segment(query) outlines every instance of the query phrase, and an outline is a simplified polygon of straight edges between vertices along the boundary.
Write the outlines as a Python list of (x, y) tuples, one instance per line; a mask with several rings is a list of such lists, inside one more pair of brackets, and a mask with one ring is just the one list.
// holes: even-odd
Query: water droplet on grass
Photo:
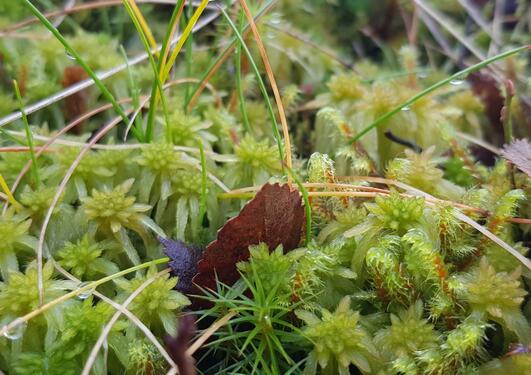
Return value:
[(406, 106), (402, 108), (401, 111), (408, 112), (406, 111), (410, 111), (410, 107), (408, 106)]
[[(78, 294), (77, 297), (82, 300), (84, 300), (90, 297), (94, 291), (94, 288), (90, 288)], [(82, 282), (78, 285), (78, 289), (84, 288), (85, 287), (91, 283), (89, 282)]]
[(65, 53), (67, 57), (71, 60), (76, 60), (76, 58), (67, 50), (65, 50)]
[(464, 82), (464, 80), (460, 79), (454, 79), (450, 81), (450, 84), (456, 86), (462, 85)]
[(21, 339), (23, 335), (27, 326), (27, 323), (19, 318), (18, 319), (14, 321), (17, 322), (15, 326), (5, 332), (4, 331), (4, 335), (7, 339), (12, 340), (16, 340)]

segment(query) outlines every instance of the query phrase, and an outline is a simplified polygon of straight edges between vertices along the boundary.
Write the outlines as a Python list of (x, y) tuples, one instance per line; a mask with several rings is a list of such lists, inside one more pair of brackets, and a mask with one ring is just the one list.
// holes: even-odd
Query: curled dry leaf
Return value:
[(193, 279), (195, 286), (216, 290), (216, 276), (221, 283), (231, 285), (239, 279), (236, 263), (249, 259), (249, 252), (248, 247), (262, 242), (268, 245), (271, 251), (281, 244), (286, 252), (298, 246), (304, 229), (305, 217), (302, 199), (298, 190), (292, 189), (289, 185), (269, 184), (264, 185), (252, 200), (244, 206), (239, 215), (226, 222), (222, 229), (218, 231), (217, 239), (208, 245), (197, 265), (198, 272)]
[(531, 177), (531, 142), (526, 139), (520, 139), (518, 140), (514, 140), (511, 144), (504, 146), (501, 155), (506, 159), (515, 165), (519, 169)]

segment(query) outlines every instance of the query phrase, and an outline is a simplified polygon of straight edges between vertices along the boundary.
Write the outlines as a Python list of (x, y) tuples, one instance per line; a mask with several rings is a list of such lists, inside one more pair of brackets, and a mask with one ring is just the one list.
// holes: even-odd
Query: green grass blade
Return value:
[(280, 133), (278, 127), (278, 123), (269, 97), (263, 80), (260, 74), (260, 72), (255, 61), (254, 60), (252, 55), (241, 35), (233, 22), (230, 17), (223, 8), (220, 8), (220, 11), (227, 21), (235, 34), (245, 53), (254, 72), (261, 92), (264, 100), (266, 104), (271, 121), (272, 125), (273, 135), (276, 141), (279, 152), (280, 160), (283, 161), (284, 159), (284, 153)]
[(2, 127), (0, 127), (0, 134), (6, 138), (7, 139), (16, 144), (18, 144), (22, 146), (28, 146), (26, 145), (28, 144), (12, 135)]
[(469, 74), (478, 70), (494, 62), (512, 55), (516, 54), (525, 50), (529, 50), (531, 46), (527, 45), (504, 52), (462, 70), (428, 87), (388, 112), (378, 118), (348, 141), (352, 143), (358, 141), (363, 136), (373, 129), (381, 125), (395, 114), (400, 112), (404, 108), (410, 106), (425, 96), (433, 92), (439, 88), (448, 84), (452, 81), (458, 79), (462, 79)]
[[(203, 90), (206, 85), (204, 84), (215, 69), (217, 69), (229, 56), (231, 50), (235, 47), (238, 39), (235, 37), (230, 40), (228, 44), (218, 56), (214, 59), (201, 78), (200, 82), (195, 88), (190, 96), (189, 100), (186, 104), (187, 108), (191, 106), (191, 103), (195, 102), (199, 93)], [(278, 0), (270, 0), (260, 9), (254, 18), (256, 22), (266, 14)], [(246, 23), (243, 29), (243, 32), (247, 32), (250, 27), (250, 23)]]
[(20, 110), (22, 114), (22, 122), (23, 122), (26, 135), (27, 144), (29, 148), (30, 152), (30, 156), (32, 161), (31, 168), (31, 174), (33, 179), (34, 187), (36, 188), (40, 186), (40, 178), (34, 149), (33, 138), (29, 124), (26, 114), (23, 110), (24, 106), (18, 85), (16, 80), (13, 81), (15, 94), (19, 104)]
[[(236, 47), (235, 61), (236, 71), (236, 81), (237, 89), (239, 100), (240, 112), (242, 117), (244, 130), (247, 132), (251, 132), (251, 129), (245, 105), (245, 101), (242, 83), (241, 59), (242, 59), (241, 53), (242, 51), (242, 44), (238, 43)], [(240, 36), (243, 31), (243, 25), (245, 17), (244, 13), (240, 11), (239, 30)]]
[(163, 69), (162, 74), (160, 78), (163, 83), (167, 80), (170, 71), (178, 55), (184, 44), (192, 32), (193, 27), (194, 27), (202, 13), (205, 9), (208, 4), (209, 0), (202, 0), (200, 4), (190, 19), (179, 40), (176, 45)]
[[(182, 7), (184, 0), (179, 0), (175, 6), (161, 47), (160, 55), (157, 65), (157, 73), (159, 81), (162, 74), (162, 70), (165, 64), (173, 33), (180, 16), (180, 11)], [(146, 129), (151, 133), (153, 128), (154, 117), (158, 99), (156, 81), (152, 86)], [(167, 123), (166, 132), (166, 141), (172, 143), (172, 134), (171, 127)]]
[[(185, 49), (186, 73), (186, 77), (191, 77), (192, 68), (193, 52), (193, 35), (192, 32), (186, 40)], [(184, 107), (183, 109), (186, 113), (187, 109), (186, 104), (188, 102), (190, 93), (190, 86), (188, 82), (185, 85)], [(186, 15), (188, 21), (190, 23), (193, 12), (193, 7), (191, 2), (189, 2)]]
[[(68, 42), (46, 17), (33, 5), (30, 0), (23, 0), (26, 5), (36, 18), (37, 17), (44, 27), (46, 27), (63, 46), (66, 50), (87, 73), (101, 92), (104, 97), (112, 104), (113, 108), (126, 125), (128, 121), (128, 118), (126, 114), (112, 94), (97, 76), (94, 71), (90, 68), (77, 51), (72, 48)], [(142, 135), (138, 133), (134, 127), (133, 129), (133, 133), (137, 140), (142, 141)]]
[(207, 208), (207, 178), (208, 180), (207, 171), (206, 160), (204, 152), (204, 148), (203, 143), (201, 139), (199, 139), (198, 144), (200, 152), (201, 172), (202, 176), (201, 181), (201, 187), (200, 210), (200, 214), (199, 221), (202, 225)]
[[(135, 79), (134, 79), (132, 70), (128, 59), (127, 54), (122, 44), (120, 49), (125, 61), (127, 67), (126, 70), (127, 70), (128, 82), (131, 94), (130, 93), (132, 100), (132, 104), (134, 108), (138, 108), (140, 104), (139, 95), (140, 91), (138, 87)], [(134, 122), (137, 129), (139, 133), (143, 134), (142, 123), (142, 116), (141, 111), (135, 117)]]
[[(148, 55), (148, 59), (152, 68), (154, 75), (155, 80), (154, 83), (160, 95), (163, 110), (163, 114), (165, 119), (166, 125), (166, 129), (170, 127), (166, 101), (163, 90), (163, 86), (159, 78), (158, 70), (153, 55), (150, 53), (151, 49), (148, 39), (136, 14), (131, 6), (127, 0), (123, 0), (124, 7), (125, 7), (136, 29), (144, 47)], [(153, 132), (153, 128), (149, 123), (146, 129), (145, 140), (146, 142), (150, 142), (152, 140)], [(149, 110), (154, 112), (156, 108), (150, 108)]]

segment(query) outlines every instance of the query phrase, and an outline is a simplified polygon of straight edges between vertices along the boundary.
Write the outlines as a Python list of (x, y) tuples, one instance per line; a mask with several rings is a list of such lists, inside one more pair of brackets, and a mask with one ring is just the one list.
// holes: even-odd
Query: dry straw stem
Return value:
[[(10, 146), (6, 147), (0, 147), (0, 153), (16, 153), (27, 152), (31, 151), (31, 148), (27, 146)], [(38, 146), (33, 147), (34, 151), (38, 151), (40, 150), (44, 147)], [(47, 149), (42, 152), (48, 152), (52, 153), (56, 151), (57, 150), (51, 149)]]
[[(119, 304), (111, 299), (100, 293), (94, 290), (93, 294), (98, 298), (104, 302), (110, 305), (114, 308), (119, 311), (125, 316), (143, 332), (148, 340), (152, 342), (153, 344), (165, 359), (173, 366), (175, 366), (175, 364), (165, 349), (158, 340), (155, 336), (145, 324), (135, 315), (127, 309), (123, 307)], [(77, 283), (80, 283), (80, 280), (75, 277), (59, 265), (59, 264), (52, 260), (53, 264), (57, 271), (67, 278)]]
[[(140, 149), (146, 146), (145, 144), (133, 144), (111, 145), (97, 145), (93, 145), (92, 149), (109, 150), (127, 150)], [(213, 161), (225, 163), (233, 163), (237, 161), (236, 157), (234, 155), (224, 154), (218, 154), (212, 151), (205, 151), (204, 153)], [(85, 147), (87, 143), (57, 139), (56, 138), (54, 144), (70, 147)], [(216, 176), (210, 172), (206, 173), (210, 180), (225, 192), (231, 191), (217, 176)], [(201, 164), (200, 160), (189, 156), (186, 154), (182, 155), (183, 160), (196, 168), (196, 169), (201, 170)], [(200, 154), (200, 150), (197, 148), (182, 146), (173, 146), (174, 150), (186, 153), (191, 153)], [(50, 141), (50, 137), (40, 136), (35, 136), (36, 140)], [(16, 135), (20, 135), (20, 133), (12, 131), (9, 133)]]
[[(269, 80), (271, 85), (277, 106), (282, 127), (285, 146), (285, 155), (286, 159), (285, 161), (288, 169), (292, 170), (292, 162), (291, 145), (288, 125), (282, 101), (280, 94), (266, 50), (253, 17), (245, 0), (239, 0), (241, 7), (244, 12), (251, 27), (252, 32), (260, 52), (266, 71)], [(291, 183), (291, 176), (288, 175), (288, 183)]]
[[(216, 58), (214, 65), (210, 67), (206, 75), (204, 76), (199, 85), (196, 89), (189, 102), (187, 107), (187, 111), (190, 112), (196, 104), (198, 100), (206, 85), (223, 64), (231, 55), (232, 52), (236, 45), (238, 39), (234, 38), (230, 45)], [(272, 0), (267, 4), (263, 7), (260, 13), (256, 15), (255, 20), (256, 22), (274, 6), (278, 0)], [(242, 33), (242, 37), (246, 37), (251, 30), (250, 29), (248, 24), (244, 29)]]
[[(138, 143), (129, 143), (127, 144), (95, 144), (91, 149), (98, 150), (130, 150), (139, 149), (146, 146), (146, 144)], [(35, 135), (34, 138), (39, 141), (47, 141), (55, 140), (51, 146), (61, 146), (74, 147), (78, 148), (87, 145), (86, 143), (78, 141), (74, 141), (58, 138), (43, 136), (39, 135)], [(229, 163), (233, 163), (238, 161), (237, 157), (232, 154), (219, 154), (213, 151), (206, 150), (205, 154), (211, 159), (218, 162)], [(200, 152), (199, 148), (184, 146), (178, 146), (176, 145), (172, 148), (177, 151), (188, 153), (199, 154)], [(13, 131), (9, 131), (9, 133), (15, 136), (23, 136), (23, 132)]]
[(168, 59), (161, 72), (159, 77), (161, 82), (164, 83), (169, 75), (169, 73), (179, 53), (182, 48), (188, 37), (191, 33), (200, 16), (205, 9), (209, 1), (210, 0), (202, 0), (198, 7), (192, 16), (190, 20), (185, 28), (174, 49)]
[[(457, 203), (439, 199), (427, 193), (408, 185), (398, 181), (378, 177), (362, 176), (342, 176), (346, 179), (359, 180), (388, 185), (392, 185), (413, 193), (413, 195), (407, 194), (400, 194), (407, 197), (416, 196), (422, 196), (429, 205), (446, 204), (452, 205), (457, 208), (453, 212), (454, 216), (463, 222), (471, 226), (495, 243), (507, 251), (521, 262), (526, 267), (531, 270), (531, 261), (521, 254), (515, 249), (484, 227), (479, 224), (458, 209), (469, 210), (485, 214), (489, 214), (483, 210)], [(380, 192), (368, 191), (361, 192), (353, 191), (326, 191), (322, 192), (308, 192), (309, 196), (325, 196), (348, 197), (373, 198), (379, 195), (387, 195)], [(243, 197), (252, 197), (254, 193), (260, 187), (249, 187), (222, 194), (220, 194), (220, 198)], [(529, 219), (519, 218), (511, 218), (518, 223), (528, 223)], [(333, 186), (338, 184), (328, 184), (324, 183), (321, 187)], [(360, 186), (353, 186), (360, 191)]]
[[(100, 349), (106, 340), (109, 333), (114, 325), (123, 313), (120, 311), (116, 311), (107, 324), (104, 326), (98, 339), (94, 345), (86, 361), (83, 369), (81, 375), (89, 375), (93, 365), (96, 359)], [(171, 270), (168, 268), (152, 276), (143, 282), (121, 305), (123, 308), (127, 308), (129, 305), (142, 291), (159, 277), (169, 272)]]
[[(46, 18), (71, 14), (87, 10), (98, 9), (109, 7), (120, 6), (123, 4), (123, 0), (99, 0), (97, 1), (84, 3), (68, 8), (60, 9), (43, 13)], [(5, 33), (10, 33), (26, 26), (39, 22), (37, 18), (32, 17), (16, 23), (12, 24), (7, 27), (0, 30)], [(137, 4), (150, 4), (173, 5), (177, 4), (175, 0), (135, 0)], [(207, 6), (207, 8), (215, 9), (215, 6)], [(198, 1), (193, 1), (192, 4), (197, 5)]]
[[(124, 136), (124, 142), (136, 118), (140, 112), (148, 103), (152, 97), (152, 94), (142, 97), (137, 109), (135, 110), (128, 123)], [(189, 78), (184, 78), (173, 80), (163, 85), (164, 90), (170, 87), (186, 83), (197, 83), (201, 81), (196, 78), (191, 78), (187, 77)], [(206, 83), (206, 86), (212, 94), (218, 108), (221, 108), (223, 104), (221, 96), (211, 83)], [(156, 90), (156, 95), (158, 92)]]
[(496, 155), (501, 155), (501, 150), (498, 148), (481, 139), (475, 137), (471, 135), (461, 132), (457, 131), (456, 134), (458, 137), (463, 139), (471, 143), (484, 148), (485, 149), (495, 154)]
[(98, 286), (107, 282), (135, 271), (155, 265), (168, 262), (169, 258), (161, 258), (155, 260), (134, 266), (90, 283), (63, 295), (45, 304), (21, 317), (18, 318), (0, 329), (0, 336), (4, 335), (8, 331), (21, 324), (25, 323), (60, 303), (68, 300), (84, 292), (93, 290)]
[(227, 323), (231, 319), (236, 315), (236, 312), (231, 311), (214, 323), (206, 330), (202, 334), (191, 346), (187, 349), (186, 354), (190, 356), (194, 354), (208, 339), (211, 336), (219, 329)]
[(484, 60), (486, 58), (483, 52), (480, 51), (477, 46), (474, 45), (474, 42), (459, 32), (459, 28), (457, 27), (448, 19), (442, 14), (422, 0), (412, 0), (421, 10), (427, 14), (438, 23), (444, 27), (448, 32), (471, 52), (480, 60)]
[[(91, 147), (95, 144), (107, 133), (118, 124), (122, 121), (122, 117), (117, 117), (105, 126), (84, 146), (83, 146), (75, 160), (71, 164), (59, 186), (47, 212), (43, 221), (39, 236), (37, 248), (37, 271), (39, 299), (41, 305), (43, 301), (44, 290), (42, 269), (43, 265), (43, 253), (44, 241), (47, 228), (52, 215), (59, 200), (63, 193), (70, 178), (79, 164), (81, 160)], [(130, 114), (131, 111), (129, 110), (127, 114)]]
[[(105, 104), (80, 116), (64, 127), (51, 137), (47, 137), (34, 135), (34, 139), (42, 141), (46, 141), (44, 145), (36, 148), (36, 159), (44, 152), (48, 151), (50, 146), (57, 144), (75, 147), (83, 147), (86, 143), (62, 140), (59, 137), (80, 124), (99, 113), (112, 108), (112, 104)], [(142, 144), (114, 145), (102, 145), (94, 144), (93, 149), (120, 149), (141, 148)], [(24, 166), (11, 187), (11, 192), (16, 190), (22, 179), (29, 170), (32, 164), (31, 158)], [(205, 151), (205, 154), (215, 161), (226, 162), (236, 161), (235, 157), (228, 155), (222, 155), (209, 151)], [(215, 98), (218, 105), (222, 98), (212, 84), (207, 83), (206, 86)], [(189, 82), (200, 82), (195, 78), (184, 78), (168, 82), (167, 85), (171, 85)], [(199, 153), (199, 149), (181, 146), (174, 146), (175, 150), (186, 152)], [(119, 99), (118, 103), (122, 104), (131, 102), (132, 98)], [(4, 206), (3, 214), (7, 211), (7, 206)], [(9, 132), (12, 134), (18, 135), (18, 132)], [(20, 146), (18, 149), (23, 150)]]
[[(64, 89), (50, 96), (28, 106), (24, 110), (28, 116), (29, 115), (41, 109), (45, 108), (82, 90), (93, 85), (94, 81), (92, 79), (88, 78)], [(100, 72), (96, 74), (100, 80), (104, 80), (132, 66), (139, 64), (148, 58), (148, 53), (144, 52), (135, 56), (125, 63), (105, 71)], [(196, 26), (192, 32), (196, 32), (208, 25), (219, 16), (219, 12), (216, 7), (216, 10), (206, 15), (198, 21)], [(0, 119), (0, 127), (3, 127), (12, 122), (20, 119), (22, 115), (20, 111), (16, 111)], [(182, 38), (178, 34), (170, 43), (170, 45), (177, 43)], [(159, 44), (156, 49), (151, 51), (152, 54), (162, 49)]]
[[(127, 2), (133, 12), (139, 23), (141, 27), (142, 31), (145, 35), (152, 49), (156, 50), (157, 44), (149, 26), (143, 15), (137, 5), (135, 0), (121, 0)], [(158, 55), (157, 51), (154, 55)]]

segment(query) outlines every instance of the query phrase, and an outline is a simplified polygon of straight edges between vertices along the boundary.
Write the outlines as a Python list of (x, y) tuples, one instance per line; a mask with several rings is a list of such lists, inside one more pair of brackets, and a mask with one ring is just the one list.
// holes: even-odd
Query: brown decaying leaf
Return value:
[(469, 82), (474, 93), (482, 102), (484, 106), (486, 115), (489, 120), (491, 126), (490, 131), (486, 135), (491, 143), (498, 144), (499, 140), (503, 139), (503, 126), (500, 120), (500, 113), (504, 103), (504, 98), (500, 89), (494, 78), (486, 72), (474, 72), (467, 77), (468, 82)]
[[(65, 115), (68, 120), (72, 120), (86, 112), (87, 108), (88, 93), (85, 89), (66, 98), (65, 99)], [(87, 78), (88, 76), (84, 69), (79, 66), (71, 66), (64, 69), (63, 76), (61, 83), (64, 88), (68, 87)], [(77, 133), (81, 133), (81, 127), (75, 127)]]
[(526, 139), (521, 139), (515, 140), (510, 144), (505, 146), (504, 147), (501, 153), (503, 157), (515, 165), (519, 169), (531, 177), (531, 142)]
[(289, 185), (267, 184), (263, 186), (253, 199), (244, 206), (239, 215), (226, 222), (222, 229), (218, 231), (217, 239), (208, 245), (203, 254), (202, 258), (198, 263), (198, 272), (193, 279), (195, 286), (203, 288), (216, 289), (216, 274), (219, 281), (230, 286), (239, 279), (236, 263), (249, 259), (248, 247), (262, 242), (267, 244), (271, 251), (281, 244), (286, 252), (298, 246), (304, 229), (305, 221), (305, 215), (301, 196), (298, 190), (292, 189)]

